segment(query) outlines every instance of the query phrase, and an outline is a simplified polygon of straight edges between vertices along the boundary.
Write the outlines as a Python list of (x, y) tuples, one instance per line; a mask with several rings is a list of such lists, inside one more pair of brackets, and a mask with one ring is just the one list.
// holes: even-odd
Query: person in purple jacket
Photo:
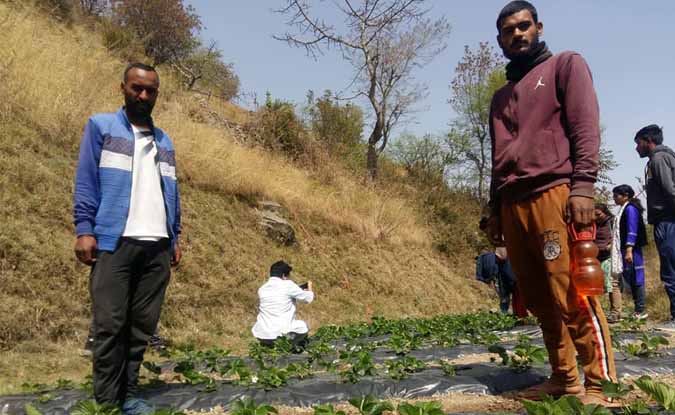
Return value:
[(616, 204), (620, 209), (615, 227), (615, 232), (619, 238), (621, 252), (623, 259), (623, 278), (625, 285), (630, 288), (634, 303), (634, 318), (645, 319), (649, 316), (645, 311), (645, 264), (642, 249), (647, 243), (646, 236), (646, 229), (642, 215), (644, 210), (639, 199), (635, 198), (635, 193), (631, 186), (623, 184), (613, 188), (613, 197)]

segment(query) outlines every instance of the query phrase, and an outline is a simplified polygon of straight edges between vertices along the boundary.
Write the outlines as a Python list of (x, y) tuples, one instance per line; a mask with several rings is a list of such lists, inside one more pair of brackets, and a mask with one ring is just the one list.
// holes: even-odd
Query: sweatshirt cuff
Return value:
[(90, 222), (85, 220), (76, 224), (76, 234), (79, 238), (79, 236), (88, 235), (94, 235), (93, 228), (93, 224)]
[(571, 189), (570, 196), (579, 196), (591, 198), (594, 198), (594, 182), (577, 181), (579, 182), (573, 182)]

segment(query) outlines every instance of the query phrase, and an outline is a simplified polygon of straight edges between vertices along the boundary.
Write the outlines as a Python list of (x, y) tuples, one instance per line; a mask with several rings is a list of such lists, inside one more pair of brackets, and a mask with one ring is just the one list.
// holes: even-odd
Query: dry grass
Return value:
[[(269, 264), (282, 257), (293, 262), (299, 279), (312, 278), (317, 284), (318, 301), (300, 311), (314, 328), (322, 324), (364, 320), (377, 313), (391, 317), (418, 316), (475, 309), (485, 303), (486, 287), (467, 279), (473, 266), (471, 260), (451, 270), (449, 264), (464, 263), (460, 258), (449, 262), (431, 248), (431, 231), (424, 223), (413, 198), (386, 186), (371, 189), (329, 160), (309, 172), (276, 155), (236, 145), (231, 130), (201, 123), (195, 98), (179, 90), (175, 81), (162, 72), (162, 91), (156, 110), (158, 124), (169, 132), (176, 143), (184, 211), (184, 263), (174, 272), (162, 318), (162, 334), (177, 342), (195, 342), (199, 347), (220, 346), (243, 350), (251, 337), (249, 330), (255, 316), (256, 288), (263, 282)], [(1, 100), (0, 161), (4, 169), (0, 179), (0, 214), (4, 218), (0, 244), (0, 393), (16, 391), (23, 381), (48, 382), (60, 377), (81, 381), (90, 366), (78, 356), (77, 349), (85, 337), (89, 316), (87, 268), (77, 264), (72, 254), (73, 230), (71, 222), (73, 179), (81, 131), (89, 114), (114, 110), (122, 103), (118, 88), (124, 64), (109, 54), (95, 34), (79, 28), (66, 28), (53, 23), (24, 6), (0, 4), (0, 28), (4, 34), (0, 48)], [(284, 205), (298, 234), (298, 244), (288, 249), (266, 238), (259, 228), (255, 202), (270, 198)], [(248, 122), (249, 113), (224, 102), (212, 110), (238, 124)]]

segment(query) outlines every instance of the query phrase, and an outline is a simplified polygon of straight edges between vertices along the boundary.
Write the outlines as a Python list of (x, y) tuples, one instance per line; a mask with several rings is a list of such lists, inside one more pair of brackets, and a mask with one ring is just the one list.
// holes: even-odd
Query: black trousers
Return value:
[(97, 402), (121, 405), (127, 398), (132, 397), (137, 393), (138, 376), (148, 340), (156, 329), (170, 274), (170, 248), (167, 238), (156, 242), (137, 241), (132, 239), (122, 238), (114, 252), (98, 252), (97, 259), (91, 271), (90, 281), (94, 326), (93, 373), (94, 398)]

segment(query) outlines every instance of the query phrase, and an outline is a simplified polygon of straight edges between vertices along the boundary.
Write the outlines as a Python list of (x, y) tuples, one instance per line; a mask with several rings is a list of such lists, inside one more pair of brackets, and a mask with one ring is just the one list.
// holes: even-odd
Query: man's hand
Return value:
[(311, 280), (310, 279), (307, 283), (307, 290), (313, 292), (313, 285)]
[(486, 235), (488, 239), (495, 247), (500, 247), (505, 245), (502, 233), (501, 222), (499, 216), (491, 215), (487, 220), (485, 230)]
[(581, 226), (590, 226), (595, 218), (595, 204), (593, 199), (585, 196), (569, 196), (566, 208), (566, 217), (568, 222), (571, 221), (574, 225)]
[(182, 253), (180, 245), (178, 240), (177, 239), (174, 243), (174, 251), (171, 260), (171, 266), (178, 266), (180, 262), (182, 257)]
[(625, 261), (629, 264), (632, 264), (633, 262), (633, 253), (632, 246), (630, 246), (626, 248), (626, 252), (624, 257)]
[(97, 242), (94, 236), (90, 235), (82, 235), (77, 238), (74, 249), (75, 254), (78, 260), (86, 265), (92, 266), (96, 260)]

